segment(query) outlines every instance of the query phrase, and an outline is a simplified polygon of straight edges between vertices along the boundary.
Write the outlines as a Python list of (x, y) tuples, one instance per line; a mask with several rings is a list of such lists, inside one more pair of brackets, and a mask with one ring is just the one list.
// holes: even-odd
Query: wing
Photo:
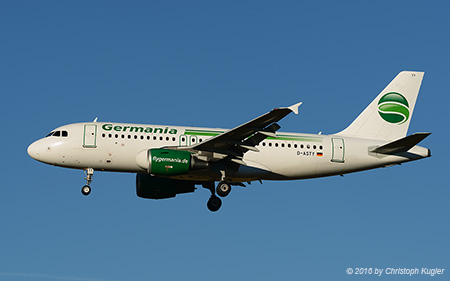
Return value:
[(244, 153), (250, 150), (256, 152), (260, 151), (255, 146), (268, 137), (277, 137), (275, 132), (281, 127), (276, 123), (293, 111), (296, 114), (298, 114), (298, 108), (302, 103), (300, 102), (289, 107), (277, 108), (269, 112), (246, 123), (227, 131), (208, 140), (190, 147), (189, 150), (193, 150), (213, 153), (212, 159), (218, 160), (229, 157), (230, 161), (240, 164), (246, 164), (242, 160)]

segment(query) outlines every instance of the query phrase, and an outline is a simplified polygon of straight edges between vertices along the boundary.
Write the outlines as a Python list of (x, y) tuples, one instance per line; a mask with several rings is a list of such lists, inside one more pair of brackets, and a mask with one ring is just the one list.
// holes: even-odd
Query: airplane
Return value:
[(282, 181), (326, 177), (391, 166), (430, 157), (431, 150), (416, 145), (432, 133), (416, 133), (406, 136), (423, 77), (425, 72), (401, 71), (349, 126), (338, 133), (329, 135), (279, 132), (278, 122), (292, 112), (297, 114), (301, 102), (288, 107), (277, 108), (254, 119), (232, 129), (118, 123), (114, 122), (88, 122), (64, 125), (53, 130), (45, 137), (34, 142), (29, 146), (27, 152), (34, 159), (50, 165), (84, 170), (86, 183), (81, 190), (83, 195), (89, 195), (94, 171), (102, 171), (136, 173), (136, 192), (138, 197), (149, 199), (159, 199), (172, 198), (179, 194), (195, 192), (197, 184), (210, 190), (211, 194), (206, 207), (214, 213), (223, 205), (220, 197), (226, 197), (230, 192), (232, 186), (243, 186), (254, 181), (273, 180)]

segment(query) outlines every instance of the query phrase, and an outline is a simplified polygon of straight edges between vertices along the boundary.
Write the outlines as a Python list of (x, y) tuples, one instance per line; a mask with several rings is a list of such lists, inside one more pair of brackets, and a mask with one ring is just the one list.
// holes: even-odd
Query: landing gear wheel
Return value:
[(88, 185), (84, 185), (86, 186), (83, 186), (81, 190), (82, 194), (86, 196), (90, 194), (91, 190), (90, 186)]
[(86, 168), (84, 171), (84, 172), (86, 175), (85, 179), (86, 181), (86, 185), (82, 187), (81, 191), (84, 196), (85, 196), (89, 195), (91, 191), (90, 184), (92, 182), (92, 178), (94, 173), (94, 169), (92, 168)]
[(220, 198), (216, 196), (212, 195), (214, 196), (211, 196), (207, 203), (207, 205), (208, 209), (212, 212), (215, 212), (219, 210), (222, 204), (222, 202)]
[(216, 188), (217, 195), (221, 196), (219, 197), (224, 197), (228, 196), (231, 191), (231, 187), (228, 183), (224, 182), (219, 182), (218, 186), (217, 184), (217, 190)]

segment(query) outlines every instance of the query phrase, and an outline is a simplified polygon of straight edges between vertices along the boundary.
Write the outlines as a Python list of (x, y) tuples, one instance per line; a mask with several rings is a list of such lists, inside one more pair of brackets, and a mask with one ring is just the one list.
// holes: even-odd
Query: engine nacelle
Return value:
[(149, 174), (165, 176), (172, 176), (186, 174), (191, 170), (207, 169), (208, 165), (208, 162), (195, 158), (190, 152), (186, 151), (166, 149), (149, 149), (138, 154), (136, 159), (137, 163), (141, 168), (146, 169)]
[(149, 199), (162, 199), (175, 197), (177, 194), (193, 192), (195, 191), (195, 186), (194, 182), (189, 181), (172, 179), (168, 178), (162, 178), (145, 174), (137, 174), (136, 179), (136, 192), (138, 197)]

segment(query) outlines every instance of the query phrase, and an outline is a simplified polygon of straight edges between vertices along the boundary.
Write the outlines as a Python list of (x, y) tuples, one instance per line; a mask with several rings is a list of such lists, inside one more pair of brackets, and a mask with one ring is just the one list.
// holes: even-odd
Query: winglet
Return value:
[(301, 102), (298, 103), (293, 105), (289, 107), (286, 107), (296, 114), (298, 114), (298, 107), (303, 103)]

